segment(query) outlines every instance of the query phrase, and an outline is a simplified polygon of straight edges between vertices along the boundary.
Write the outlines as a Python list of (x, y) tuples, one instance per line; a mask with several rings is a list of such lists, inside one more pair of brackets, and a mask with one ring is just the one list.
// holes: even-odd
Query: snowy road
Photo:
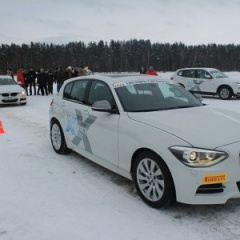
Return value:
[[(232, 200), (224, 205), (202, 206), (191, 206), (178, 203), (170, 208), (163, 210), (152, 209), (145, 205), (135, 191), (133, 183), (96, 165), (74, 153), (70, 155), (58, 155), (52, 149), (49, 138), (48, 117), (48, 109), (52, 96), (29, 96), (27, 106), (0, 107), (0, 119), (6, 132), (0, 136), (0, 240), (7, 240), (89, 240), (97, 239), (108, 240), (158, 239), (162, 240), (189, 239), (214, 239), (223, 240), (240, 238), (240, 199)], [(240, 100), (222, 101), (216, 98), (204, 98), (204, 103), (229, 109), (240, 112)]]

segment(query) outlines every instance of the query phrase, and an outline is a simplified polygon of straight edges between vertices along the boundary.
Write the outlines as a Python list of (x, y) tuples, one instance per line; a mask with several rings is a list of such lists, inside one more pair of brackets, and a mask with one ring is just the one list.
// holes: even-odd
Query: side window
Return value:
[(177, 72), (178, 77), (179, 76), (183, 76), (183, 71), (181, 70)]
[(88, 80), (76, 80), (73, 85), (71, 93), (71, 99), (77, 101), (82, 102), (84, 97), (87, 86)]
[(195, 76), (195, 70), (186, 70), (183, 72), (183, 76), (189, 78), (194, 78)]
[(196, 70), (196, 78), (206, 79), (206, 71), (204, 70), (199, 69), (201, 70)]
[(71, 100), (73, 100), (81, 102), (83, 101), (84, 96), (88, 81), (86, 80), (77, 80), (73, 82), (71, 82), (65, 86), (63, 93), (63, 98)]
[(97, 101), (106, 100), (112, 105), (113, 101), (113, 97), (111, 92), (108, 86), (104, 83), (96, 81), (93, 81), (91, 86), (89, 94), (88, 103), (92, 106), (93, 103)]
[(71, 99), (71, 94), (70, 96), (72, 88), (73, 84), (73, 83), (72, 81), (71, 83), (67, 84), (64, 89), (63, 94), (63, 98), (67, 99)]

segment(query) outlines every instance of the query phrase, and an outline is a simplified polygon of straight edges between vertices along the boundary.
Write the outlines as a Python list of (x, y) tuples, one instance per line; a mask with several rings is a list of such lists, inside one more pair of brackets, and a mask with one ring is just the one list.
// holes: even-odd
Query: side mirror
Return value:
[(92, 110), (102, 112), (116, 113), (116, 110), (112, 109), (111, 105), (110, 104), (107, 100), (100, 100), (102, 101), (97, 101), (93, 103), (92, 108)]
[(206, 79), (212, 79), (212, 77), (208, 74), (205, 75)]

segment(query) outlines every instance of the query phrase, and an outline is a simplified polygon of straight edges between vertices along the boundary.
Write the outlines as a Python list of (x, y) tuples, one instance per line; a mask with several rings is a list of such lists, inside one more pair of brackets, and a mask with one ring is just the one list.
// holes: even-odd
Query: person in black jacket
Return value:
[(48, 87), (48, 94), (53, 94), (53, 84), (55, 81), (55, 76), (52, 70), (53, 69), (49, 69), (49, 71), (47, 73), (48, 80), (47, 81), (48, 85), (47, 89)]
[(59, 68), (56, 73), (57, 90), (58, 93), (65, 80), (69, 79), (67, 78), (65, 70), (64, 71), (63, 67), (59, 67)]
[(39, 87), (39, 92), (40, 90), (43, 97), (45, 94), (48, 95), (47, 86), (47, 77), (46, 73), (45, 73), (43, 68), (41, 68), (40, 71), (37, 76), (37, 80)]
[(31, 67), (28, 72), (27, 75), (27, 81), (29, 85), (29, 91), (31, 96), (32, 94), (32, 88), (33, 86), (34, 95), (36, 95), (36, 81), (35, 83), (36, 77), (36, 73), (33, 69), (32, 67)]
[(146, 69), (143, 67), (141, 67), (140, 70), (140, 74), (146, 74)]

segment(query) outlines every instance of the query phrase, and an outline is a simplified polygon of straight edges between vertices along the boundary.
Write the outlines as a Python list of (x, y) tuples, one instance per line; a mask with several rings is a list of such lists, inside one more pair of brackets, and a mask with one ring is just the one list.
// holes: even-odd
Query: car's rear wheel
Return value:
[(228, 100), (229, 99), (233, 96), (233, 92), (231, 88), (227, 86), (224, 86), (220, 88), (218, 92), (219, 97), (224, 100)]
[(133, 178), (138, 192), (140, 196), (143, 200), (146, 203), (150, 206), (156, 208), (163, 208), (169, 205), (175, 201), (175, 190), (173, 182), (172, 177), (168, 168), (160, 157), (154, 153), (146, 151), (139, 154), (136, 158), (134, 163), (133, 172)]
[(66, 154), (71, 152), (72, 151), (68, 148), (67, 147), (65, 139), (63, 132), (63, 131), (60, 125), (57, 121), (53, 121), (51, 124), (50, 133), (51, 142), (53, 147), (56, 152), (62, 154)]

